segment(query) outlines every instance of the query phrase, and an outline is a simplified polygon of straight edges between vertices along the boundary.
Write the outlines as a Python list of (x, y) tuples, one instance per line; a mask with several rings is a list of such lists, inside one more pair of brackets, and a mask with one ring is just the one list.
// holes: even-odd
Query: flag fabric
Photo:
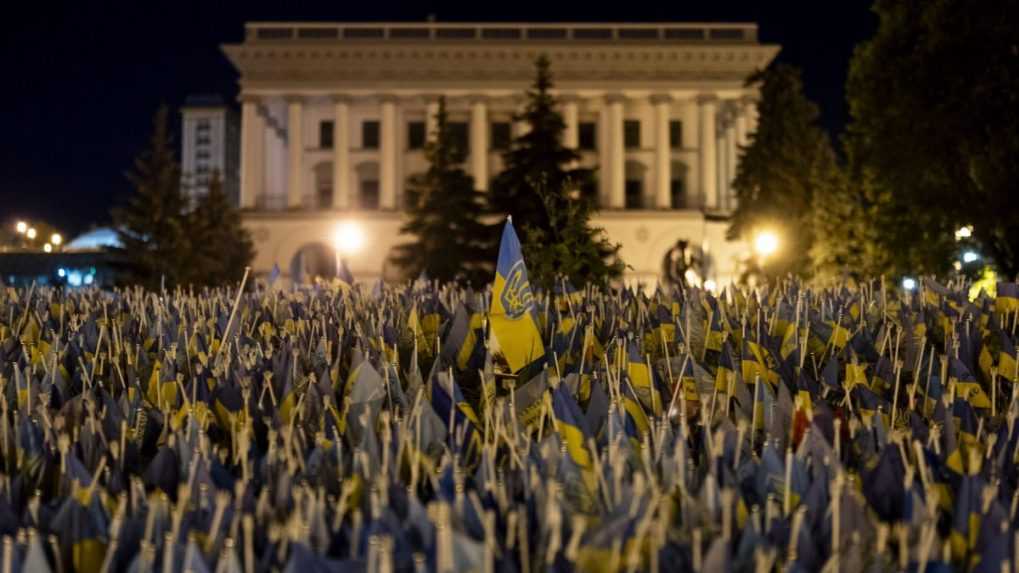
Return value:
[(534, 296), (529, 281), (520, 243), (511, 220), (507, 220), (503, 231), (492, 292), (489, 316), (492, 330), (512, 371), (517, 372), (544, 356), (544, 346), (535, 312)]

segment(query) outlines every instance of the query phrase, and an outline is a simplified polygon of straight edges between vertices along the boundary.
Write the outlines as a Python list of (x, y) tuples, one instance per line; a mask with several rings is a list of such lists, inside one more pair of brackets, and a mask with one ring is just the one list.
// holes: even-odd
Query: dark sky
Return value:
[(189, 93), (220, 93), (232, 100), (236, 94), (236, 75), (218, 47), (220, 43), (241, 41), (245, 20), (369, 21), (374, 20), (421, 21), (433, 13), (439, 21), (747, 21), (759, 23), (761, 41), (781, 44), (780, 60), (803, 68), (807, 95), (821, 106), (823, 125), (837, 135), (848, 121), (843, 89), (848, 60), (856, 43), (872, 35), (877, 25), (868, 0), (839, 0), (835, 2), (692, 1), (610, 2), (439, 2), (431, 0), (392, 2), (299, 1), (291, 2), (255, 0), (233, 3), (214, 0), (170, 3), (142, 1), (125, 4), (79, 1), (65, 4), (35, 0), (4, 8), (4, 30), (0, 35), (0, 69), (5, 85), (0, 91), (0, 225), (19, 217), (42, 219), (62, 227), (71, 234), (107, 220), (109, 208), (131, 191), (123, 175), (145, 142), (152, 115), (161, 102), (177, 107)]

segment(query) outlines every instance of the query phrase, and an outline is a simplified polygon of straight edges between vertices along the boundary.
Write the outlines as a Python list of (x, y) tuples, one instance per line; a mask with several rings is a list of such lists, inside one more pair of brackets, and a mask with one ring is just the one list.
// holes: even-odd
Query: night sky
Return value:
[(759, 40), (783, 46), (778, 59), (803, 68), (807, 95), (821, 106), (823, 125), (836, 137), (844, 128), (848, 116), (843, 91), (847, 66), (855, 43), (872, 35), (877, 25), (868, 0), (840, 0), (836, 2), (689, 1), (617, 2), (437, 2), (431, 1), (383, 2), (276, 2), (252, 1), (233, 3), (209, 0), (202, 2), (134, 2), (124, 5), (95, 2), (21, 2), (4, 10), (4, 30), (0, 37), (0, 62), (5, 84), (0, 94), (0, 225), (20, 217), (47, 220), (73, 235), (96, 223), (109, 222), (108, 209), (131, 191), (123, 175), (145, 143), (153, 113), (162, 102), (176, 108), (189, 93), (219, 93), (232, 101), (236, 95), (236, 75), (218, 45), (242, 40), (244, 21), (270, 20), (349, 21), (424, 21), (430, 13), (440, 21), (746, 21), (759, 23)]

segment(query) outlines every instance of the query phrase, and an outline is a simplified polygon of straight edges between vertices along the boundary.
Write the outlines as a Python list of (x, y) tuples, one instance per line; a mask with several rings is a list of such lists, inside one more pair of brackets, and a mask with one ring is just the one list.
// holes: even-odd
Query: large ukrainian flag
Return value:
[(513, 227), (511, 219), (507, 219), (502, 236), (490, 308), (490, 320), (491, 328), (511, 369), (516, 372), (543, 356), (545, 351), (534, 314), (534, 301), (521, 249), (521, 245)]

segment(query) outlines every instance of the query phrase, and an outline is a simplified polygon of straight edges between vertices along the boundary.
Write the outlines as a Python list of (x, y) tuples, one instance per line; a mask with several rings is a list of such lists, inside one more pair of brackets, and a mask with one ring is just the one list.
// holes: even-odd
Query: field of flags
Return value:
[(974, 571), (999, 573), (1019, 570), (1018, 365), (1016, 355), (1019, 284), (998, 283), (996, 296), (967, 297), (967, 285), (924, 280), (910, 293), (878, 281), (820, 289), (790, 281), (754, 290), (728, 288), (717, 295), (694, 288), (644, 291), (558, 285), (549, 291), (532, 288), (512, 225), (507, 224), (494, 283), (475, 290), (420, 281), (400, 286), (353, 284), (351, 277), (310, 288), (284, 289), (271, 284), (207, 291), (5, 289), (0, 294), (0, 573), (25, 571), (304, 572), (484, 571)]

